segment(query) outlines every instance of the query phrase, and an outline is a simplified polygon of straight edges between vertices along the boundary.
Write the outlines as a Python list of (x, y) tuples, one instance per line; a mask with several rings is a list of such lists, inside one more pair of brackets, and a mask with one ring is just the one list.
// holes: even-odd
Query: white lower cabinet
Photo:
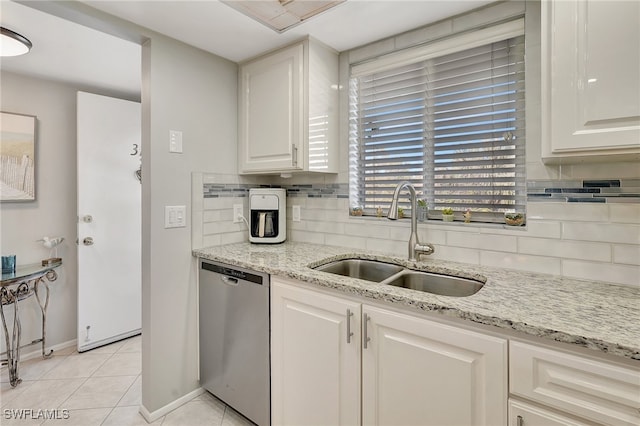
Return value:
[(507, 419), (507, 340), (494, 337), (414, 316), (402, 314), (295, 286), (294, 282), (274, 276), (271, 289), (272, 377), (272, 424), (277, 425), (345, 425), (349, 424), (384, 425), (506, 425)]
[(587, 426), (590, 425), (557, 413), (519, 401), (510, 400), (509, 405), (509, 426)]
[(507, 341), (502, 339), (412, 316), (393, 312), (363, 304), (362, 400), (363, 425), (506, 425), (507, 407)]
[[(640, 368), (631, 368), (591, 359), (578, 355), (537, 346), (522, 342), (510, 341), (510, 393), (514, 396), (526, 399), (578, 417), (601, 424), (623, 426), (640, 425)], [(525, 422), (523, 426), (530, 426)]]
[(283, 280), (273, 276), (271, 287), (271, 351), (272, 425), (360, 425), (360, 304), (308, 290), (287, 285)]

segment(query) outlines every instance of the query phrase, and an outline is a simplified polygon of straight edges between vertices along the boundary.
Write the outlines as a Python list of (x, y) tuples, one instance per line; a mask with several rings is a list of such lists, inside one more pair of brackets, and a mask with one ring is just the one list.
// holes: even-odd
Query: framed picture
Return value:
[(0, 112), (0, 202), (35, 201), (35, 141), (36, 117), (27, 115), (4, 112)]

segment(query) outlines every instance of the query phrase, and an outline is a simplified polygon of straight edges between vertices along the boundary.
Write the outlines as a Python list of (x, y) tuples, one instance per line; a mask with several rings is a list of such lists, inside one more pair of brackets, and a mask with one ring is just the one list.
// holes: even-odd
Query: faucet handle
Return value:
[(418, 261), (421, 254), (426, 255), (430, 255), (434, 253), (435, 251), (435, 247), (431, 244), (429, 243), (425, 244), (421, 244), (419, 243), (414, 246), (414, 250), (418, 259)]

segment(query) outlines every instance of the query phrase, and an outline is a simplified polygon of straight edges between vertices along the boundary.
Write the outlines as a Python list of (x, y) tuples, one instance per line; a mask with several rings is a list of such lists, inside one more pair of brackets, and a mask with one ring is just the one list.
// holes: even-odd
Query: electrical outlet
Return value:
[(234, 204), (233, 207), (233, 223), (237, 223), (242, 222), (243, 212), (243, 205), (241, 204)]
[(298, 205), (293, 205), (292, 207), (292, 211), (293, 219), (292, 217), (293, 222), (300, 222), (301, 218), (301, 213), (300, 206)]

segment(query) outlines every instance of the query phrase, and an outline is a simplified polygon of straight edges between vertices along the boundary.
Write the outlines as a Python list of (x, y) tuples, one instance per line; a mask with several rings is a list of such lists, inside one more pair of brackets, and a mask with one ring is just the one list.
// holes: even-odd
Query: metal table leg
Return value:
[[(48, 358), (54, 353), (51, 349), (47, 355), (45, 347), (46, 341), (46, 316), (49, 300), (49, 287), (46, 281), (42, 277), (35, 281), (34, 287), (34, 291), (37, 301), (42, 313), (42, 350), (41, 348), (43, 358)], [(57, 275), (54, 270), (50, 270), (45, 274), (47, 281), (54, 281), (57, 279)], [(42, 303), (39, 292), (39, 287), (41, 283), (46, 291), (45, 301), (44, 304)]]
[[(20, 344), (21, 326), (18, 309), (19, 309), (18, 301), (23, 298), (28, 297), (29, 293), (29, 287), (28, 283), (20, 283), (15, 290), (11, 290), (6, 287), (0, 288), (0, 314), (5, 334), (6, 349), (10, 383), (13, 388), (23, 381), (19, 377)], [(14, 313), (12, 332), (10, 337), (4, 310), (4, 305), (13, 305), (14, 309)]]

